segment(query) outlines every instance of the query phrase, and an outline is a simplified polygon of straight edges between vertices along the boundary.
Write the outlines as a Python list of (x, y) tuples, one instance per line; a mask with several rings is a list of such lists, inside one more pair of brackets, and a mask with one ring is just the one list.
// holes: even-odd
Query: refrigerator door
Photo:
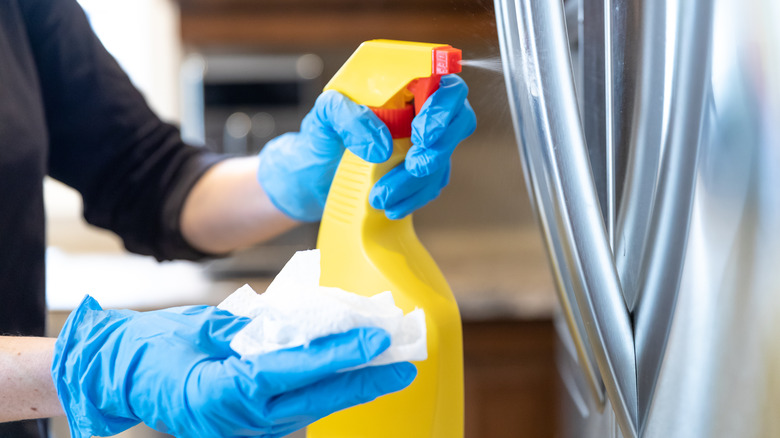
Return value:
[[(694, 194), (676, 307), (673, 312), (667, 347), (661, 358), (654, 391), (646, 403), (645, 436), (662, 437), (767, 437), (780, 436), (780, 421), (777, 414), (780, 400), (780, 269), (780, 118), (780, 30), (780, 5), (773, 1), (753, 1), (720, 0), (715, 3), (711, 40), (711, 71), (699, 81), (707, 84), (702, 118), (704, 122), (694, 182)], [(651, 339), (656, 309), (640, 307), (637, 311), (637, 339), (643, 329), (647, 340)], [(644, 353), (643, 345), (637, 340), (637, 354)]]
[[(770, 0), (665, 1), (589, 0), (573, 1), (495, 0), (505, 78), (527, 184), (547, 246), (561, 301), (559, 367), (568, 396), (565, 405), (565, 436), (680, 436), (780, 436), (780, 423), (774, 414), (780, 405), (780, 305), (780, 144), (780, 5)], [(577, 11), (577, 29), (566, 28), (565, 9)], [(573, 68), (568, 49), (576, 40), (578, 64)]]

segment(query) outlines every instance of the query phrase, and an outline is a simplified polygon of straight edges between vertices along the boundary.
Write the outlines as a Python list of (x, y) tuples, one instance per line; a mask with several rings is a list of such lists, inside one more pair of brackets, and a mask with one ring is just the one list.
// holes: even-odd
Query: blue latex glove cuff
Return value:
[[(106, 419), (106, 414), (102, 408), (93, 404), (88, 393), (71, 391), (69, 387), (74, 386), (72, 370), (81, 369), (89, 364), (83, 363), (92, 359), (88, 355), (72, 354), (72, 343), (78, 343), (78, 327), (85, 325), (94, 325), (91, 320), (94, 315), (93, 311), (102, 311), (100, 305), (91, 296), (86, 296), (77, 308), (69, 316), (56, 342), (52, 366), (52, 375), (59, 399), (66, 413), (69, 426), (73, 438), (88, 438), (93, 435), (102, 436), (114, 435), (138, 424), (142, 421), (132, 414), (130, 408), (126, 405), (109, 414), (112, 420)], [(113, 332), (105, 331), (103, 336), (94, 337), (91, 341), (97, 343), (106, 342)], [(117, 317), (121, 320), (121, 312), (117, 311)], [(117, 401), (121, 403), (123, 397), (117, 397)], [(120, 414), (119, 410), (124, 411), (124, 415)], [(91, 388), (92, 391), (100, 388)]]

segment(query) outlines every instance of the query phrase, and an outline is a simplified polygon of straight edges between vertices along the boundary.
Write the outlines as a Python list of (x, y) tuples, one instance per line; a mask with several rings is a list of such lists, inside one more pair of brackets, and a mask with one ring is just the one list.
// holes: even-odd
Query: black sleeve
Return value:
[(50, 140), (49, 175), (79, 190), (84, 200), (84, 216), (89, 223), (115, 232), (122, 238), (127, 249), (137, 253), (153, 255), (159, 260), (176, 258), (195, 259), (204, 255), (187, 244), (180, 232), (179, 217), (186, 195), (199, 177), (222, 157), (183, 143), (176, 128), (161, 121), (149, 108), (141, 95), (95, 36), (82, 9), (75, 0), (18, 0), (24, 14), (27, 30), (39, 73)]

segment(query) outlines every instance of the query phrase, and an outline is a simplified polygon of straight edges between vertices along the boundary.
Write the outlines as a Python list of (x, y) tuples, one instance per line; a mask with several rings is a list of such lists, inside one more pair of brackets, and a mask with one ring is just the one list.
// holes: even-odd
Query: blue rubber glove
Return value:
[(345, 147), (362, 159), (374, 163), (386, 161), (392, 153), (392, 140), (389, 130), (379, 118), (367, 107), (356, 104), (342, 94), (331, 90), (323, 93), (319, 96), (313, 108), (303, 119), (300, 132), (284, 134), (268, 142), (260, 152), (260, 163), (258, 171), (258, 180), (274, 205), (287, 215), (300, 221), (316, 221), (321, 218), (328, 192)]
[(230, 340), (250, 320), (210, 306), (183, 307), (142, 313), (125, 310), (103, 310), (93, 298), (87, 297), (70, 316), (56, 342), (52, 371), (53, 378), (74, 438), (114, 435), (142, 421), (154, 429), (180, 437), (282, 437), (335, 411), (372, 400), (378, 396), (404, 388), (415, 378), (416, 368), (409, 362), (342, 372), (337, 371), (367, 363), (390, 345), (388, 334), (381, 329), (361, 328), (315, 340), (309, 345), (242, 359), (229, 347)]
[(386, 216), (391, 219), (401, 219), (436, 198), (449, 181), (450, 169), (450, 158), (458, 144), (473, 133), (476, 128), (476, 116), (467, 99), (468, 88), (464, 81), (456, 75), (448, 75), (441, 78), (439, 89), (430, 96), (412, 122), (412, 146), (406, 156), (404, 163), (391, 170), (376, 183), (368, 197), (372, 207), (385, 210)]
[[(326, 91), (317, 100), (313, 108), (303, 120), (300, 132), (285, 134), (267, 143), (261, 152), (258, 179), (275, 206), (292, 218), (304, 221), (315, 221), (321, 218), (329, 189), (345, 148), (367, 161), (374, 163), (386, 161), (392, 153), (392, 139), (388, 129), (369, 108), (355, 103), (336, 91)], [(468, 87), (457, 75), (448, 75), (441, 78), (440, 87), (426, 102), (413, 122), (413, 148), (409, 151), (404, 165), (398, 166), (381, 179), (372, 190), (369, 200), (373, 208), (384, 209), (388, 217), (395, 219), (403, 217), (437, 197), (440, 191), (449, 181), (450, 157), (458, 143), (471, 134), (476, 126), (476, 117), (466, 98)]]

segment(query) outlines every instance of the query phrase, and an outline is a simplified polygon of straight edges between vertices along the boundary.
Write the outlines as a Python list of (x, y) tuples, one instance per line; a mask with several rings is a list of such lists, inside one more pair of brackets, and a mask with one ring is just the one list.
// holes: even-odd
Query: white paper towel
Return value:
[(365, 297), (336, 288), (319, 286), (320, 268), (320, 255), (318, 250), (296, 252), (263, 294), (258, 294), (247, 285), (240, 288), (217, 306), (238, 315), (252, 318), (251, 322), (236, 335), (229, 345), (243, 357), (307, 344), (314, 339), (360, 327), (380, 327), (390, 334), (392, 342), (390, 347), (366, 366), (373, 366), (404, 361), (421, 361), (427, 359), (427, 350), (425, 316), (422, 309), (417, 309), (405, 315), (395, 304), (390, 290), (371, 297)]

